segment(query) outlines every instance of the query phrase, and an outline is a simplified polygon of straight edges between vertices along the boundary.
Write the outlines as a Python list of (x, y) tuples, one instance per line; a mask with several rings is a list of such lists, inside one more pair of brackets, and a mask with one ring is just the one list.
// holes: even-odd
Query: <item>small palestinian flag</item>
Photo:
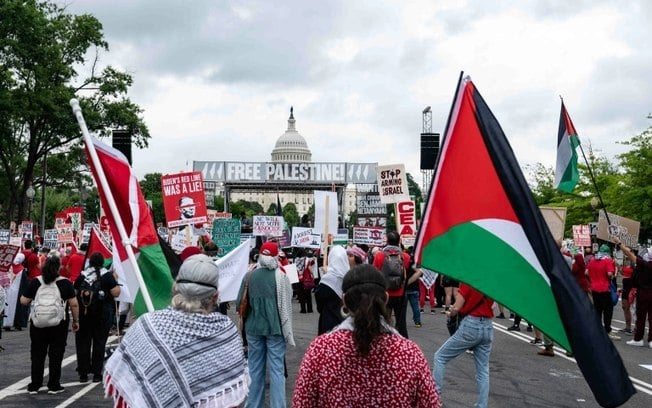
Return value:
[(554, 184), (555, 188), (568, 193), (572, 192), (579, 180), (578, 161), (578, 156), (576, 150), (580, 143), (578, 136), (570, 117), (562, 101), (559, 125), (557, 148), (557, 157)]
[(605, 407), (614, 407), (626, 402), (635, 391), (620, 357), (599, 320), (586, 294), (581, 291), (548, 228), (538, 208), (501, 127), (470, 79), (465, 77), (460, 83), (450, 116), (418, 237), (415, 256), (417, 264), (468, 284), (526, 319), (567, 350), (572, 350), (580, 368), (598, 403)]

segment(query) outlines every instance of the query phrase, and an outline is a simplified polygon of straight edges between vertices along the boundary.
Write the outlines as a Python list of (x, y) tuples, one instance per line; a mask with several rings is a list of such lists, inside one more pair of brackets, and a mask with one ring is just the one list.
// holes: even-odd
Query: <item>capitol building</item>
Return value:
[[(277, 140), (271, 154), (271, 163), (312, 163), (312, 153), (305, 138), (296, 130), (296, 121), (294, 117), (293, 108), (290, 108), (290, 115), (287, 122), (287, 129)], [(299, 217), (307, 214), (314, 200), (313, 190), (302, 190), (295, 187), (295, 189), (280, 190), (278, 194), (283, 207), (289, 203), (295, 203)], [(246, 190), (236, 190), (231, 193), (230, 202), (236, 202), (240, 200), (256, 202), (260, 203), (264, 210), (268, 210), (271, 204), (277, 204), (277, 192)], [(338, 197), (341, 201), (341, 207), (345, 221), (349, 214), (356, 209), (356, 185), (348, 185), (344, 191), (344, 197)], [(216, 190), (217, 195), (224, 193)]]

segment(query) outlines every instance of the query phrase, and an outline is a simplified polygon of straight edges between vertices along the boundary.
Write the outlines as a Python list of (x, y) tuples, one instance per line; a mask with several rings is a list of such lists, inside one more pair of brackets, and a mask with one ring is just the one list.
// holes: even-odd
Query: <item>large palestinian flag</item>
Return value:
[(619, 355), (607, 335), (586, 295), (581, 291), (550, 232), (536, 204), (502, 129), (470, 79), (466, 78), (460, 82), (443, 141), (416, 246), (416, 263), (466, 283), (522, 316), (567, 350), (572, 350), (580, 368), (600, 405), (610, 407), (621, 405), (635, 392)]

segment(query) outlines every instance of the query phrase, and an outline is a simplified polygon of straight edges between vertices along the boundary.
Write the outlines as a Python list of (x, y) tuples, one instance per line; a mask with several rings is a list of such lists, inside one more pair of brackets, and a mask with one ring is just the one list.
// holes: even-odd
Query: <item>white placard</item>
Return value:
[(402, 164), (396, 164), (394, 165), (385, 165), (377, 167), (377, 179), (381, 202), (387, 204), (409, 200), (409, 192), (406, 175), (405, 166)]
[(314, 233), (312, 228), (298, 227), (293, 227), (292, 230), (291, 246), (295, 247), (312, 248), (316, 249), (320, 247), (321, 239), (321, 235)]
[(283, 266), (283, 269), (288, 277), (291, 284), (297, 283), (299, 282), (297, 268), (295, 264), (289, 264), (285, 266)]
[[(314, 233), (323, 234), (326, 230), (326, 226), (328, 226), (328, 234), (336, 234), (338, 226), (337, 196), (337, 192), (322, 191), (314, 190), (315, 206), (315, 223), (313, 229)], [(326, 201), (328, 201), (328, 215), (326, 215)]]
[(281, 216), (253, 216), (253, 236), (279, 237), (283, 235), (284, 218)]

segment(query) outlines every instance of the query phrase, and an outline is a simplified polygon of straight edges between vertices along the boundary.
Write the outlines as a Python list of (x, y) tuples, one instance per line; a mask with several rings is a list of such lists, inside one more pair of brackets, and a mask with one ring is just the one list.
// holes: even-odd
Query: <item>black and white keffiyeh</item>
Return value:
[(129, 329), (118, 348), (106, 363), (104, 382), (106, 395), (114, 398), (116, 407), (230, 407), (242, 404), (248, 393), (250, 379), (240, 336), (234, 323), (228, 317), (216, 312), (209, 314), (188, 313), (168, 308), (141, 316)]

